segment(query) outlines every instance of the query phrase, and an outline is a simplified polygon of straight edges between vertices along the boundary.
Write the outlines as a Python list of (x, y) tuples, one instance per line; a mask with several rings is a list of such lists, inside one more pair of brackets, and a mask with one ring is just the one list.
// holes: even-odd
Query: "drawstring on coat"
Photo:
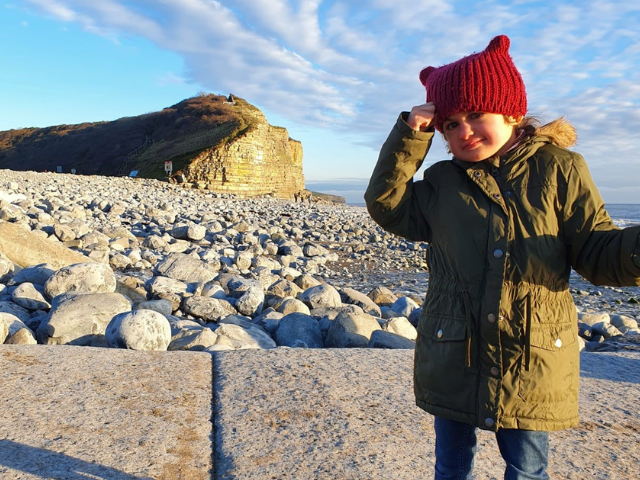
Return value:
[(524, 367), (525, 371), (529, 371), (530, 366), (531, 348), (531, 325), (532, 321), (531, 316), (531, 292), (529, 292), (525, 298), (525, 316), (524, 320), (525, 324), (525, 335), (524, 358)]
[(467, 289), (462, 289), (465, 312), (466, 322), (467, 341), (466, 356), (466, 367), (471, 367), (471, 347), (473, 327), (473, 323), (471, 313), (469, 293)]

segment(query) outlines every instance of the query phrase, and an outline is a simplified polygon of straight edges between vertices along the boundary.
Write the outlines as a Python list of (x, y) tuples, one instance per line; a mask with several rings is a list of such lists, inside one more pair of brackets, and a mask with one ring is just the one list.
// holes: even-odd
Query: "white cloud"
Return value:
[(339, 130), (352, 129), (357, 142), (379, 146), (398, 112), (424, 100), (424, 92), (417, 79), (418, 72), (426, 65), (441, 65), (484, 48), (493, 36), (505, 32), (512, 40), (511, 54), (525, 77), (531, 110), (549, 118), (564, 114), (575, 123), (581, 136), (580, 148), (593, 166), (609, 164), (613, 155), (626, 167), (640, 163), (633, 155), (640, 119), (636, 112), (640, 107), (640, 3), (620, 0), (585, 0), (578, 3), (524, 0), (506, 2), (502, 0), (367, 0), (363, 2), (307, 0), (93, 0), (24, 0), (36, 10), (106, 37), (142, 36), (164, 49), (181, 55), (186, 69), (176, 77), (220, 93), (233, 93), (298, 124), (322, 125)]

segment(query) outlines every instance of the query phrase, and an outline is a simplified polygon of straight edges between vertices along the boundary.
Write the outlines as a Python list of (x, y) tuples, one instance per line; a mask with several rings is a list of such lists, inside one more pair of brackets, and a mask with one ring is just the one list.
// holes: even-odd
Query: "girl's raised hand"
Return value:
[(435, 105), (430, 102), (424, 104), (412, 107), (406, 122), (414, 130), (426, 131), (431, 125), (436, 114)]

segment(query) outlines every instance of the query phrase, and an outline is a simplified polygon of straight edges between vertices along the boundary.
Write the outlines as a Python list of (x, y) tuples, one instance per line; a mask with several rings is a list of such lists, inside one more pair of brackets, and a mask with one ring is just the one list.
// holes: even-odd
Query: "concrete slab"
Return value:
[[(242, 350), (209, 354), (193, 352), (140, 352), (86, 347), (1, 345), (0, 354), (1, 389), (0, 394), (0, 479), (108, 480), (231, 479), (400, 479), (433, 478), (434, 442), (431, 417), (415, 407), (412, 390), (412, 351), (355, 349), (313, 350), (306, 349)], [(575, 479), (637, 479), (640, 462), (640, 352), (582, 353), (581, 424), (577, 429), (551, 433), (550, 478)], [(502, 479), (504, 467), (492, 433), (481, 431), (476, 462), (476, 479)]]
[(83, 479), (128, 480), (162, 479), (207, 480), (211, 478), (211, 459), (212, 363), (210, 354), (190, 352), (146, 352), (71, 346), (24, 346), (0, 345), (1, 394), (0, 399), (0, 476), (3, 480), (32, 479), (77, 480)]
[[(214, 362), (215, 386), (215, 478), (219, 480), (236, 479), (400, 479), (433, 478), (434, 442), (431, 417), (415, 407), (412, 389), (412, 351), (352, 349), (334, 350), (281, 349), (276, 350), (223, 352), (216, 353)], [(640, 459), (640, 416), (638, 405), (640, 394), (640, 352), (582, 353), (581, 424), (576, 429), (552, 433), (550, 439), (551, 457), (549, 471), (552, 479), (637, 479)], [(491, 432), (480, 431), (478, 437), (479, 446), (475, 470), (477, 479), (503, 479), (504, 465)]]

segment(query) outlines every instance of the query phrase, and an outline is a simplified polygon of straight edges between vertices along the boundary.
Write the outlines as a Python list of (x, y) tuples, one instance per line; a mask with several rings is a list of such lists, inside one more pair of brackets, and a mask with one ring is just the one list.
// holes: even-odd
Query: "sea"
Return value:
[[(640, 225), (640, 204), (607, 204), (605, 207), (615, 225), (621, 228), (631, 226)], [(350, 205), (364, 207), (365, 203), (350, 203)]]
[(623, 228), (629, 226), (640, 225), (640, 204), (607, 204), (605, 207), (613, 221), (617, 226)]

